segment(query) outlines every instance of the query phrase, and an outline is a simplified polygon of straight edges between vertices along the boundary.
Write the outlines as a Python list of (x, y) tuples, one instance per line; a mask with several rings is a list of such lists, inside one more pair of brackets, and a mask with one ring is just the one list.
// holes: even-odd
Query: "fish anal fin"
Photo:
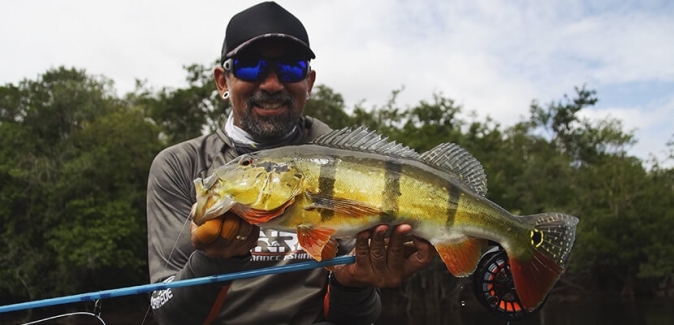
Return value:
[(452, 274), (457, 277), (464, 277), (474, 273), (482, 253), (483, 248), (487, 246), (487, 242), (483, 239), (468, 237), (463, 237), (463, 238), (452, 241), (448, 243), (441, 243), (433, 244), (440, 257)]
[(331, 237), (336, 231), (335, 229), (327, 228), (314, 228), (310, 226), (303, 226), (301, 225), (297, 227), (297, 235), (300, 246), (311, 256), (318, 261), (324, 259), (332, 258), (336, 255), (338, 243)]
[(326, 197), (319, 194), (312, 194), (308, 193), (307, 196), (313, 202), (304, 208), (308, 210), (313, 209), (323, 209), (332, 210), (336, 213), (341, 214), (346, 216), (357, 217), (377, 215), (381, 214), (381, 209), (358, 201), (336, 197)]
[(536, 250), (530, 260), (520, 260), (513, 258), (509, 258), (510, 267), (514, 282), (516, 292), (523, 306), (529, 311), (535, 310), (544, 300), (549, 291), (550, 291), (559, 277), (563, 269), (560, 265), (547, 256), (543, 252)]

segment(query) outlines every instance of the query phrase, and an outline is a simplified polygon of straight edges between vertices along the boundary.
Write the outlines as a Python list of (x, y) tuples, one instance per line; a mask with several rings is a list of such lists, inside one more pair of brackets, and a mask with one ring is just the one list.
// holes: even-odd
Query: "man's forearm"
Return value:
[[(175, 288), (152, 292), (151, 303), (155, 317), (161, 325), (182, 324), (202, 324), (213, 310), (218, 311), (221, 306), (215, 304), (222, 303), (218, 297), (226, 293), (226, 289), (229, 284), (225, 282)], [(190, 257), (186, 266), (168, 281), (176, 281), (239, 271), (247, 264), (249, 259), (211, 259), (207, 257), (200, 251), (195, 251)]]

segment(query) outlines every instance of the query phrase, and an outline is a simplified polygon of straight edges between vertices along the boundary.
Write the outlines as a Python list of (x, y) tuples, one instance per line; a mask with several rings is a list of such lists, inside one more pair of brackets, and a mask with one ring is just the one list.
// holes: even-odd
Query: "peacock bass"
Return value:
[(243, 155), (216, 169), (208, 178), (194, 180), (198, 200), (191, 210), (191, 218), (198, 226), (231, 210), (249, 223), (276, 230), (297, 232), (299, 243), (305, 251), (317, 260), (333, 258), (338, 250), (336, 238), (349, 237), (380, 224), (395, 225), (405, 223), (412, 225), (413, 234), (431, 242), (453, 276), (462, 277), (473, 273), (489, 240), (499, 243), (507, 253), (516, 290), (523, 306), (531, 312), (543, 301), (563, 271), (574, 242), (578, 218), (562, 213), (544, 213), (526, 216), (515, 216), (484, 197), (487, 191), (486, 175), (480, 163), (464, 149), (453, 143), (443, 143), (422, 154), (363, 128), (352, 129), (346, 128), (322, 135), (309, 144), (269, 149)]

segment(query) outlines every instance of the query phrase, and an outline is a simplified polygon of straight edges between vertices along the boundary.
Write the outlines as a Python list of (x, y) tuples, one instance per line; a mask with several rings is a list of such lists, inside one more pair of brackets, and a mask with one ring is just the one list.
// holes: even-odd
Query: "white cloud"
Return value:
[[(329, 1), (278, 1), (303, 21), (308, 30), (317, 58), (312, 64), (318, 73), (318, 81), (341, 93), (350, 105), (365, 99), (367, 106), (384, 104), (393, 90), (405, 86), (398, 99), (402, 106), (413, 105), (437, 92), (454, 99), (468, 110), (476, 110), (480, 116), (489, 115), (506, 126), (526, 115), (532, 98), (546, 103), (573, 92), (573, 86), (610, 89), (612, 85), (630, 83), (674, 82), (674, 22), (671, 18), (674, 10), (667, 2), (624, 1), (607, 4), (588, 1), (385, 1)], [(3, 46), (3, 58), (0, 62), (0, 83), (17, 82), (24, 78), (34, 78), (49, 68), (61, 65), (78, 67), (113, 79), (121, 92), (132, 91), (135, 78), (147, 79), (150, 85), (179, 87), (185, 85), (183, 65), (195, 63), (207, 64), (218, 57), (227, 22), (232, 15), (251, 5), (256, 1), (129, 1), (3, 1), (0, 13), (0, 42)], [(657, 106), (654, 101), (666, 102), (672, 95), (660, 94), (661, 98), (645, 98), (641, 104), (617, 105), (610, 109), (615, 117), (625, 116), (632, 123), (638, 120), (635, 115), (661, 114), (659, 118), (645, 119), (639, 123), (639, 144), (634, 151), (639, 154), (664, 147), (666, 140), (656, 139), (661, 135), (648, 132), (651, 128), (672, 128), (658, 123), (674, 112), (671, 105)], [(599, 93), (600, 100), (611, 93)]]
[(674, 94), (668, 98), (660, 101), (655, 101), (644, 106), (632, 107), (609, 107), (601, 109), (588, 110), (581, 112), (580, 116), (594, 120), (608, 118), (614, 118), (621, 121), (625, 131), (633, 132), (638, 142), (630, 152), (638, 157), (647, 158), (651, 153), (662, 162), (666, 157), (665, 144), (669, 141), (674, 139)]

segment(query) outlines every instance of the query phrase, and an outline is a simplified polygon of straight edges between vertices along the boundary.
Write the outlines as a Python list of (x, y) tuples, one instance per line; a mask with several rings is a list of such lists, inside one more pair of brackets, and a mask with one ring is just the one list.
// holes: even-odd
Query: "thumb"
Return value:
[(199, 226), (193, 231), (199, 241), (204, 244), (208, 244), (212, 242), (220, 236), (221, 230), (223, 222), (222, 217), (217, 217), (219, 218), (212, 219), (205, 222), (200, 226)]

